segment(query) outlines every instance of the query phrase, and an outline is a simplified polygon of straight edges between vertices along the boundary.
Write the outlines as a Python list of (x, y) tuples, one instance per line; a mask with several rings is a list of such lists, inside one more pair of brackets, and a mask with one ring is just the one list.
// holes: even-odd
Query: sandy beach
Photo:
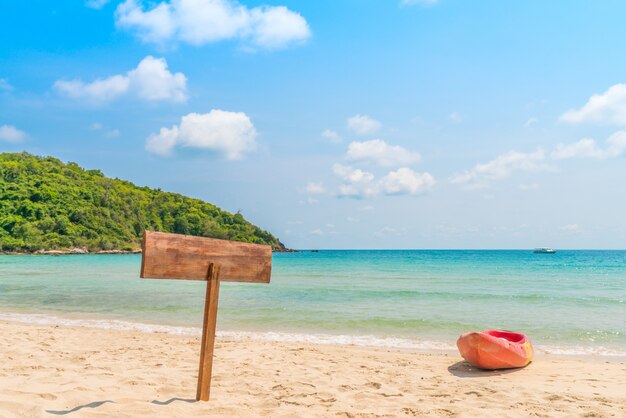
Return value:
[(604, 358), (579, 358), (540, 356), (526, 369), (506, 372), (486, 372), (474, 370), (455, 353), (430, 353), (361, 347), (217, 339), (211, 402), (195, 402), (199, 339), (174, 335), (0, 322), (2, 333), (0, 376), (0, 417), (53, 415), (134, 417), (139, 416), (185, 417), (190, 416), (260, 416), (283, 417), (321, 416), (369, 417), (382, 416), (564, 416), (599, 417), (626, 416), (626, 363)]

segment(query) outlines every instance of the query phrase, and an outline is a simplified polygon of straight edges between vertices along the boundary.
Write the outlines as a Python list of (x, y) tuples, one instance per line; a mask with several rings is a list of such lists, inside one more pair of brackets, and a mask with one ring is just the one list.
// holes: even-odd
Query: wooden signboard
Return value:
[(220, 281), (259, 283), (270, 283), (272, 252), (270, 246), (159, 232), (145, 231), (142, 246), (142, 261), (140, 278), (196, 280), (207, 280), (197, 393), (196, 399), (205, 401), (209, 399), (212, 364), (215, 335)]

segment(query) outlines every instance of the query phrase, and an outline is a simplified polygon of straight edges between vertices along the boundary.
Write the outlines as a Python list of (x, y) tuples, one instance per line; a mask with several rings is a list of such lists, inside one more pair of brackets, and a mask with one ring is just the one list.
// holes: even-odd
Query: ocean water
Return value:
[[(327, 251), (274, 254), (271, 284), (221, 283), (217, 335), (262, 339), (354, 344), (422, 349), (454, 349), (456, 339), (462, 332), (495, 328), (518, 331), (529, 335), (538, 351), (556, 354), (584, 354), (626, 357), (626, 251), (559, 251), (555, 254), (534, 254), (530, 251), (450, 250)], [(0, 256), (0, 318), (27, 322), (155, 331), (199, 335), (203, 311), (205, 282), (139, 279), (140, 255), (14, 256)]]

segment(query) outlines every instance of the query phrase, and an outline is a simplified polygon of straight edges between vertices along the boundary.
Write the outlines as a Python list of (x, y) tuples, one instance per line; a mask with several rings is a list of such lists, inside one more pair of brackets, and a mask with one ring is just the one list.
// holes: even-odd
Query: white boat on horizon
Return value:
[(536, 248), (532, 251), (535, 253), (550, 254), (556, 253), (556, 250), (551, 248), (545, 247), (538, 247), (540, 248)]

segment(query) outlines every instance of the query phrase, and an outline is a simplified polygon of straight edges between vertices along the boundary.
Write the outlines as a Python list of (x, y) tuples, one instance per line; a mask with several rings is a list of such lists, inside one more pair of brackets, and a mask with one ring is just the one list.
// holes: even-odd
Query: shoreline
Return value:
[[(252, 330), (217, 329), (217, 338), (226, 340), (256, 342), (307, 344), (327, 346), (354, 347), (398, 350), (407, 352), (449, 354), (458, 354), (455, 342), (457, 338), (441, 339), (421, 339), (404, 336), (389, 336), (366, 334), (346, 334), (311, 332)], [(200, 338), (202, 327), (170, 325), (110, 318), (64, 316), (61, 314), (12, 312), (0, 311), (0, 323), (5, 322), (18, 324), (112, 331), (128, 331), (146, 334), (161, 334), (181, 337)], [(626, 350), (619, 352), (616, 348), (598, 347), (588, 347), (577, 345), (564, 345), (547, 346), (534, 344), (535, 356), (542, 356), (585, 359), (614, 362), (626, 362)]]
[(622, 389), (626, 376), (626, 363), (541, 355), (525, 369), (486, 372), (473, 369), (456, 354), (414, 352), (395, 349), (279, 342), (234, 340), (219, 338), (216, 342), (211, 402), (194, 402), (200, 338), (165, 334), (28, 324), (0, 321), (0, 328), (7, 342), (0, 346), (0, 354), (6, 360), (0, 364), (0, 415), (39, 416), (80, 411), (80, 416), (226, 416), (245, 417), (260, 416), (283, 417), (306, 416), (513, 416), (620, 416), (626, 414), (626, 396)]

